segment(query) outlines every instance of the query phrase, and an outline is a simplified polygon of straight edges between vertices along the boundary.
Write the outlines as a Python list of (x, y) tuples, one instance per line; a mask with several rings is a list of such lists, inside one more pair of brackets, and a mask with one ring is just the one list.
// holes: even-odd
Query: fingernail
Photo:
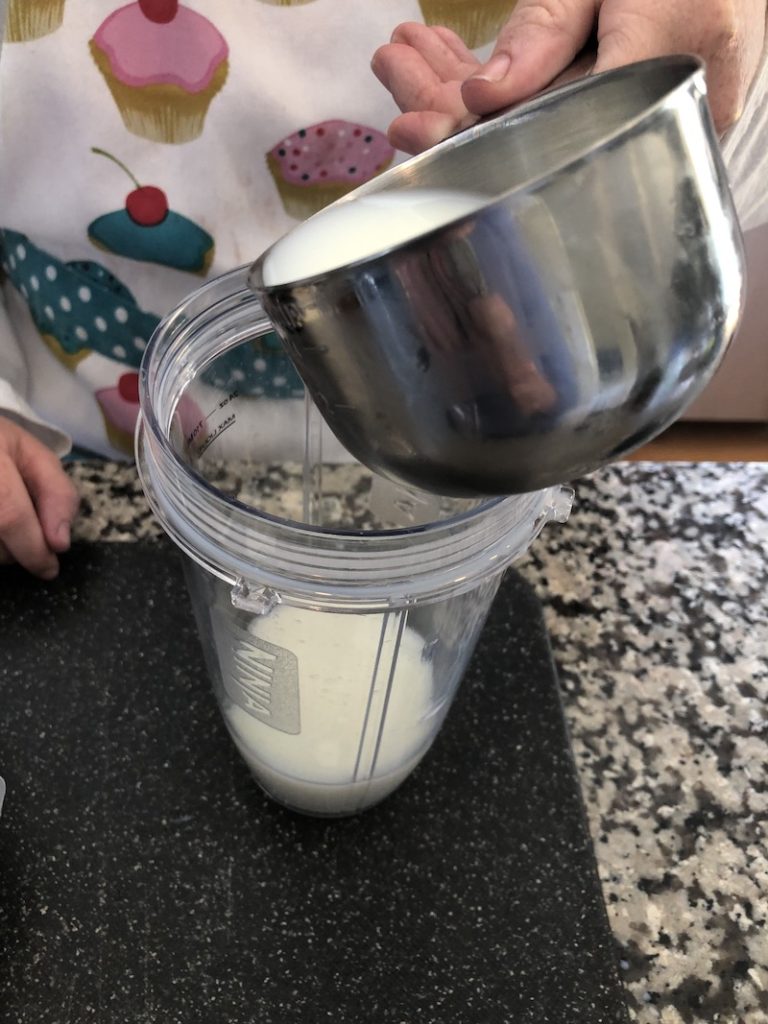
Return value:
[(47, 568), (40, 573), (41, 578), (45, 581), (52, 581), (58, 576), (59, 572), (59, 568), (58, 564), (56, 564)]
[(71, 540), (71, 526), (69, 521), (63, 520), (59, 525), (56, 534), (58, 544), (65, 548), (69, 547)]
[(481, 80), (493, 83), (501, 81), (506, 75), (509, 70), (511, 62), (510, 56), (505, 53), (500, 53), (493, 56), (485, 66), (478, 72), (469, 77), (473, 80)]

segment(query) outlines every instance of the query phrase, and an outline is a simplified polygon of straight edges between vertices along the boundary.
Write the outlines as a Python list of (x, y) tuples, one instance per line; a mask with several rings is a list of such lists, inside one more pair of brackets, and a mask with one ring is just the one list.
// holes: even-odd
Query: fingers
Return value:
[(468, 66), (468, 73), (477, 70), (479, 63), (478, 59), (468, 47), (457, 33), (446, 27), (436, 25), (431, 27), (431, 31), (437, 35), (454, 53), (457, 59)]
[(568, 67), (587, 42), (594, 28), (599, 0), (521, 0), (500, 34), (490, 60), (465, 81), (462, 90), (462, 99), (470, 112), (480, 115), (490, 113), (528, 98), (545, 88)]
[[(482, 67), (457, 35), (446, 28), (409, 24), (398, 27), (391, 43), (376, 52), (373, 69), (404, 112), (390, 127), (390, 140), (397, 147), (414, 154), (473, 123), (476, 118), (527, 99), (546, 88), (592, 71), (597, 73), (641, 60), (678, 53), (695, 53), (706, 61), (710, 103), (716, 127), (722, 132), (738, 119), (760, 62), (765, 38), (766, 0), (676, 0), (675, 4), (661, 0), (520, 0), (501, 32), (491, 58)], [(582, 52), (596, 29), (599, 47), (595, 60)]]
[[(390, 125), (389, 140), (395, 147), (409, 153), (420, 152), (475, 122), (478, 116), (526, 98), (547, 85), (568, 66), (591, 32), (596, 0), (522, 0), (501, 34), (493, 58), (483, 68), (457, 34), (446, 28), (407, 22), (396, 29), (389, 44), (379, 49), (372, 60), (373, 72), (390, 92), (404, 114)], [(500, 62), (506, 70), (501, 82), (490, 81)]]
[(433, 110), (452, 115), (457, 120), (467, 114), (462, 101), (459, 80), (444, 81), (431, 66), (421, 52), (404, 44), (394, 43), (382, 48), (376, 53), (372, 66), (375, 74), (390, 92), (402, 111)]
[(54, 579), (58, 572), (58, 560), (46, 541), (41, 525), (25, 483), (12, 457), (6, 452), (0, 452), (0, 539), (10, 557), (32, 573), (46, 580)]
[(461, 82), (479, 66), (478, 61), (455, 34), (446, 29), (436, 29), (417, 24), (405, 24), (396, 29), (390, 43), (375, 52), (371, 65), (375, 75), (389, 91), (404, 114), (393, 122), (389, 131), (390, 142), (397, 148), (410, 153), (420, 152), (473, 122), (476, 118), (468, 114), (461, 95)]
[(12, 421), (0, 415), (0, 564), (15, 561), (34, 574), (44, 579), (53, 579), (58, 573), (59, 566), (56, 554), (69, 548), (71, 523), (77, 510), (78, 501), (76, 492), (57, 459), (49, 449)]
[(36, 510), (46, 543), (54, 552), (63, 552), (69, 548), (71, 524), (76, 514), (79, 502), (76, 489), (64, 471), (57, 457), (48, 449), (29, 434), (21, 432), (17, 453), (17, 465)]
[(408, 46), (419, 54), (439, 80), (444, 81), (456, 80), (461, 81), (478, 69), (479, 61), (456, 34), (447, 28), (431, 27), (418, 23), (406, 23), (397, 27), (393, 33), (390, 43)]
[(410, 112), (401, 115), (393, 121), (388, 130), (388, 137), (394, 147), (406, 153), (417, 154), (435, 145), (461, 129), (470, 125), (477, 120), (474, 116), (465, 114), (464, 118), (458, 119), (452, 115), (427, 110)]
[(393, 42), (377, 50), (372, 62), (372, 69), (383, 85), (387, 88), (402, 111), (430, 111), (449, 115), (457, 126), (466, 118), (467, 112), (461, 97), (461, 83), (478, 65), (477, 61), (470, 63), (457, 56), (455, 43), (453, 48), (436, 32), (422, 25), (405, 25), (394, 31)]

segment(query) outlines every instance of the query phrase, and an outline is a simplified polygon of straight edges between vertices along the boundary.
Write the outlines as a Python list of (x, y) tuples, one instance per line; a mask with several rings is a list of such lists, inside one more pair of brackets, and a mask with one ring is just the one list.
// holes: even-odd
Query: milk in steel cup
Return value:
[(318, 275), (395, 247), (479, 209), (488, 200), (478, 195), (457, 191), (437, 189), (408, 189), (367, 195), (331, 206), (295, 227), (269, 250), (262, 268), (263, 285), (269, 287)]

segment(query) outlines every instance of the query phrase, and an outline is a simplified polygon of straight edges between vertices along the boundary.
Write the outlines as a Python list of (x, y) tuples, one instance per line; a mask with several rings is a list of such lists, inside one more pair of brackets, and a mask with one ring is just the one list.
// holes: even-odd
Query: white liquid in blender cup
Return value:
[(413, 628), (397, 626), (398, 613), (392, 613), (381, 644), (385, 616), (380, 613), (345, 614), (279, 606), (263, 618), (253, 618), (248, 632), (270, 645), (294, 653), (298, 664), (298, 733), (280, 731), (233, 702), (224, 712), (240, 752), (266, 790), (283, 803), (306, 812), (328, 815), (350, 813), (377, 802), (397, 787), (415, 767), (438, 725), (431, 663), (423, 658), (424, 640)]
[(375, 193), (331, 206), (294, 228), (274, 245), (265, 259), (262, 271), (264, 285), (268, 287), (317, 275), (392, 248), (477, 210), (487, 201), (486, 197), (457, 191), (432, 189), (403, 189), (398, 191)]

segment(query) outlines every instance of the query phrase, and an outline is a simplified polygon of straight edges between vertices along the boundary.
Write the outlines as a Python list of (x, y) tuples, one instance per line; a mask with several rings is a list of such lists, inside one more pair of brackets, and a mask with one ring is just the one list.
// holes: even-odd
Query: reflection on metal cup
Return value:
[(254, 264), (249, 278), (300, 374), (338, 439), (362, 462), (390, 478), (444, 495), (519, 493), (562, 482), (592, 470), (649, 440), (680, 414), (710, 380), (736, 330), (743, 300), (744, 278), (741, 237), (707, 103), (702, 64), (692, 57), (669, 57), (578, 80), (475, 127), (390, 170), (340, 202), (427, 188), (479, 193), (485, 199), (480, 208), (388, 250), (303, 280), (265, 287), (262, 272), (269, 251)]

